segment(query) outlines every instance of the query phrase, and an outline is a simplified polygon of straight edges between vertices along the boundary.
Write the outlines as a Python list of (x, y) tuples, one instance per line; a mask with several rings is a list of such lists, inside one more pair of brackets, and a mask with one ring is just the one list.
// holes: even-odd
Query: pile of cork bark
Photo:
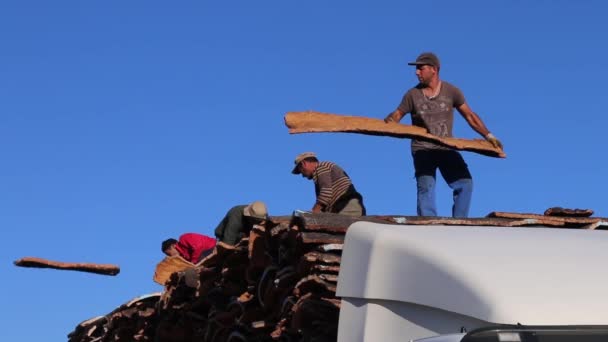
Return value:
[(136, 298), (124, 304), (105, 316), (101, 316), (90, 319), (83, 322), (78, 325), (75, 330), (68, 335), (68, 341), (155, 341), (149, 337), (154, 335), (158, 321), (157, 306), (161, 295), (158, 293)]
[(485, 218), (471, 219), (433, 218), (398, 216), (380, 216), (354, 217), (332, 214), (314, 214), (297, 212), (291, 216), (271, 217), (272, 224), (265, 228), (254, 228), (248, 237), (243, 239), (234, 247), (219, 242), (215, 252), (193, 268), (174, 273), (169, 278), (162, 293), (134, 299), (107, 315), (82, 322), (69, 336), (70, 342), (109, 341), (201, 341), (208, 342), (231, 341), (336, 341), (340, 300), (335, 295), (345, 233), (350, 225), (357, 221), (411, 225), (498, 226), (507, 227), (544, 226), (564, 228), (600, 229), (608, 226), (608, 219), (589, 217), (591, 213), (558, 208), (542, 215), (493, 212)]
[(255, 227), (249, 235), (234, 246), (219, 243), (215, 252), (196, 267), (172, 274), (166, 284), (163, 293), (135, 299), (104, 316), (82, 322), (69, 336), (69, 341), (250, 341), (336, 341), (340, 301), (335, 295), (345, 231), (353, 222), (362, 220), (388, 222), (374, 218), (353, 218), (344, 215), (296, 213), (292, 216), (272, 217), (272, 224), (266, 228)]

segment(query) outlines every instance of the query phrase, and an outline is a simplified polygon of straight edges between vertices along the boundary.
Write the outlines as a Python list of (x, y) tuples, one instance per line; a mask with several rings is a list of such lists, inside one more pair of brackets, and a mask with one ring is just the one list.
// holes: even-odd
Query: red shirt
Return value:
[(187, 233), (180, 236), (179, 240), (175, 247), (181, 256), (188, 261), (194, 263), (198, 262), (201, 254), (206, 251), (215, 247), (216, 243), (216, 239), (201, 234), (195, 233)]

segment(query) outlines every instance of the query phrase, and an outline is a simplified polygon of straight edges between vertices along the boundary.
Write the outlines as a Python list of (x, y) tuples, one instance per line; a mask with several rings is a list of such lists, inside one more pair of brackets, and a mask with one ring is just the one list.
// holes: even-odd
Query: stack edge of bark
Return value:
[(215, 252), (195, 267), (172, 274), (165, 284), (165, 291), (161, 294), (133, 300), (107, 315), (82, 322), (69, 336), (69, 341), (214, 341), (336, 341), (340, 300), (335, 296), (345, 232), (351, 223), (362, 220), (383, 222), (371, 217), (351, 217), (333, 214), (294, 213), (293, 216), (272, 217), (272, 226), (265, 229), (255, 229), (235, 246), (230, 246), (220, 243)]

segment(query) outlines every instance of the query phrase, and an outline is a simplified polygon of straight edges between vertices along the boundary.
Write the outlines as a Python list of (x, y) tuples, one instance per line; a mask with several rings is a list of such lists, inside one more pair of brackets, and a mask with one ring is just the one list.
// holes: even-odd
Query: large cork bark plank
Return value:
[(117, 266), (109, 264), (81, 263), (61, 262), (33, 257), (25, 257), (18, 260), (14, 261), (14, 265), (22, 267), (49, 268), (63, 270), (69, 270), (93, 273), (105, 275), (116, 275), (120, 272), (120, 268)]
[(433, 142), (453, 149), (478, 153), (484, 155), (494, 157), (505, 158), (506, 155), (503, 150), (496, 148), (490, 143), (482, 139), (471, 139), (449, 138), (441, 137), (428, 133), (426, 129), (421, 127), (396, 123), (385, 123), (382, 119), (326, 113), (311, 111), (303, 111), (301, 112), (289, 112), (284, 116), (285, 123), (291, 134), (332, 132), (355, 133), (369, 135), (416, 139)]

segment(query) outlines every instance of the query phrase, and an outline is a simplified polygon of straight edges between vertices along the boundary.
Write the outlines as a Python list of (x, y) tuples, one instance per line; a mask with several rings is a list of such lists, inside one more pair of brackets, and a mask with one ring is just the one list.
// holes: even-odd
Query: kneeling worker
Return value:
[(187, 233), (180, 236), (178, 241), (172, 238), (162, 241), (161, 250), (168, 256), (179, 256), (188, 261), (195, 264), (197, 263), (212, 252), (216, 244), (216, 240), (208, 236), (196, 233)]
[(315, 185), (316, 201), (311, 212), (323, 212), (336, 213), (353, 216), (362, 216), (366, 214), (362, 196), (356, 190), (349, 177), (343, 169), (335, 163), (328, 161), (319, 161), (314, 152), (306, 152), (298, 155), (295, 159), (292, 174), (302, 174), (303, 177), (313, 181)]

